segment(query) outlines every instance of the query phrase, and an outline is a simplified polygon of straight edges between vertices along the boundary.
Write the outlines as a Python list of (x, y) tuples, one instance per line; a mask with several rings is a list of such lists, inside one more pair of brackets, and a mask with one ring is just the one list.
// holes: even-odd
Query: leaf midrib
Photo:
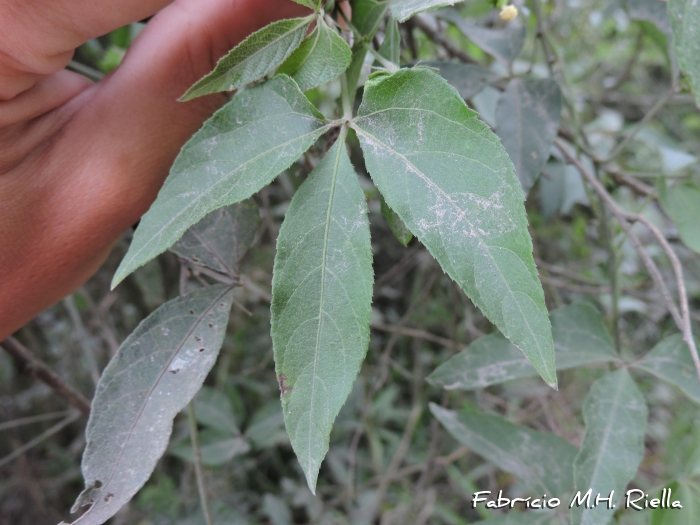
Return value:
[[(219, 300), (232, 289), (227, 286), (223, 291), (214, 298), (209, 306), (201, 313), (173, 352), (158, 376), (153, 385), (149, 390), (142, 403), (132, 425), (129, 430), (121, 448), (119, 455), (114, 462), (115, 468), (113, 468), (108, 480), (104, 483), (101, 493), (104, 493), (111, 482), (117, 470), (116, 466), (121, 462), (124, 452), (131, 437), (142, 416), (145, 409), (155, 389), (160, 383), (167, 370), (174, 359), (180, 352), (189, 339), (205, 318), (208, 313), (214, 308)], [(154, 329), (149, 329), (146, 333), (150, 332)], [(92, 506), (88, 512), (92, 511)]]
[[(464, 220), (473, 227), (470, 221), (466, 220), (466, 212), (459, 207), (445, 192), (402, 154), (387, 145), (369, 133), (365, 132), (354, 123), (351, 123), (351, 127), (359, 134), (364, 136), (378, 144), (404, 161), (406, 165), (410, 166), (415, 173), (419, 174), (420, 178), (430, 186), (436, 189), (459, 213), (459, 220)], [(513, 301), (517, 307), (526, 326), (536, 345), (542, 364), (546, 366), (547, 362), (533, 330), (527, 318), (524, 314), (519, 303), (515, 300), (514, 293), (505, 277), (502, 273), (493, 256), (490, 249), (476, 229), (473, 229), (475, 235), (491, 260), (493, 264), (510, 294)], [(554, 372), (548, 370), (550, 374)]]

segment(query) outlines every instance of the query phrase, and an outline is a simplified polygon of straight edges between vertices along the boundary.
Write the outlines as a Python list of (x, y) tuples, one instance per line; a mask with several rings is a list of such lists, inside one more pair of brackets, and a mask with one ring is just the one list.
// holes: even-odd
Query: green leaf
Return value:
[(308, 7), (315, 10), (318, 10), (321, 5), (323, 1), (324, 0), (292, 0), (300, 4)]
[(642, 360), (634, 364), (635, 367), (643, 370), (681, 389), (688, 397), (700, 404), (700, 383), (698, 379), (689, 349), (680, 333), (661, 340)]
[(552, 144), (557, 135), (562, 107), (562, 99), (560, 90), (556, 81), (549, 79), (540, 80), (520, 78), (514, 78), (509, 83), (498, 102), (496, 113), (496, 131), (515, 166), (517, 175), (526, 196), (539, 177), (549, 157)]
[[(199, 441), (202, 464), (206, 466), (219, 466), (227, 463), (235, 457), (246, 453), (250, 451), (250, 445), (241, 437), (231, 435), (231, 434), (211, 429), (206, 429), (199, 432)], [(168, 450), (169, 453), (186, 461), (193, 462), (194, 458), (193, 446), (190, 439), (188, 438), (171, 445)]]
[(173, 245), (187, 229), (218, 208), (247, 199), (295, 161), (330, 127), (288, 76), (279, 76), (261, 86), (243, 92), (216, 113), (184, 146), (171, 169), (170, 174), (151, 209), (143, 216), (128, 252), (117, 271), (112, 283), (113, 288), (130, 273)]
[(557, 369), (567, 369), (589, 364), (610, 362), (619, 359), (612, 338), (599, 311), (588, 303), (579, 303), (555, 310), (551, 314), (552, 330), (556, 355)]
[(500, 78), (500, 76), (489, 69), (481, 66), (470, 64), (464, 64), (459, 62), (437, 61), (429, 61), (427, 62), (422, 62), (422, 65), (438, 69), (441, 76), (450, 84), (455, 87), (463, 99), (470, 99), (476, 95), (492, 82)]
[(272, 287), (272, 333), (274, 353), (286, 426), (292, 446), (303, 469), (310, 489), (314, 492), (321, 462), (327, 451), (332, 424), (349, 394), (368, 347), (373, 275), (367, 209), (365, 198), (345, 149), (344, 132), (294, 196), (279, 234)]
[[(618, 507), (626, 487), (635, 475), (639, 465), (644, 456), (644, 437), (647, 419), (647, 408), (643, 397), (627, 370), (621, 369), (596, 381), (592, 386), (583, 406), (583, 412), (586, 429), (579, 453), (574, 463), (575, 490), (580, 492), (582, 496), (591, 488), (591, 506), (597, 494), (607, 498), (614, 489), (612, 504)], [(572, 525), (607, 525), (611, 520), (616, 508), (608, 508), (608, 504), (602, 500), (596, 507), (574, 506), (571, 511)]]
[(157, 462), (167, 448), (175, 415), (194, 397), (216, 360), (225, 335), (233, 295), (229, 287), (213, 286), (196, 290), (167, 303), (142, 322), (124, 342), (105, 370), (98, 383), (86, 432), (87, 445), (82, 459), (82, 470), (87, 487), (78, 498), (72, 510), (91, 504), (91, 508), (76, 521), (73, 525), (98, 525), (105, 522), (133, 497), (149, 478)]
[(637, 21), (647, 21), (655, 24), (662, 33), (666, 35), (671, 35), (671, 30), (669, 16), (666, 7), (662, 1), (658, 0), (625, 0), (625, 6), (631, 19)]
[(201, 424), (224, 433), (237, 436), (240, 432), (236, 424), (232, 406), (229, 398), (223, 393), (211, 387), (204, 386), (198, 393), (193, 401), (194, 405), (194, 410), (197, 421)]
[(313, 20), (314, 16), (302, 18), (288, 19), (275, 22), (250, 35), (220, 60), (214, 70), (196, 83), (183, 95), (182, 100), (186, 101), (205, 95), (225, 91), (232, 91), (252, 82), (259, 80), (275, 71), (292, 53), (302, 42), (309, 26)]
[(562, 438), (553, 434), (536, 431), (526, 427), (513, 424), (497, 416), (478, 413), (453, 412), (431, 402), (430, 410), (456, 440), (476, 453), (482, 456), (502, 470), (516, 476), (538, 494), (561, 495), (571, 490), (573, 486), (572, 471), (572, 464), (576, 455), (576, 448)]
[[(538, 372), (521, 352), (498, 332), (479, 338), (467, 348), (438, 367), (427, 379), (431, 384), (448, 389), (472, 390), (520, 378), (536, 376)], [(598, 311), (588, 304), (574, 304), (551, 312), (552, 329), (557, 369), (561, 370), (594, 363), (610, 362), (617, 358), (611, 338)]]
[(398, 21), (403, 22), (420, 12), (430, 9), (453, 5), (462, 0), (390, 0), (391, 6), (392, 14)]
[(691, 183), (683, 183), (677, 184), (666, 190), (665, 182), (662, 180), (659, 185), (659, 190), (660, 202), (664, 210), (675, 222), (681, 239), (688, 247), (697, 253), (700, 253), (700, 189), (695, 185)]
[(350, 63), (352, 54), (349, 46), (335, 31), (329, 28), (323, 20), (319, 20), (314, 30), (301, 44), (279, 69), (279, 73), (288, 74), (296, 81), (302, 91), (306, 91), (334, 79), (346, 70)]
[(412, 233), (410, 232), (401, 219), (386, 203), (384, 197), (380, 194), (380, 201), (381, 211), (395, 237), (403, 246), (407, 246), (413, 237)]
[[(700, 520), (700, 487), (696, 484), (685, 481), (675, 481), (666, 486), (671, 490), (669, 500), (671, 503), (676, 500), (681, 501), (682, 509), (670, 508), (657, 508), (652, 511), (651, 516), (651, 525), (696, 525)], [(657, 494), (657, 499), (660, 499), (663, 493)]]
[(183, 258), (195, 263), (237, 277), (240, 261), (252, 243), (260, 222), (260, 214), (256, 202), (251, 198), (233, 205), (224, 207), (209, 214), (185, 232), (182, 238), (171, 247), (171, 251)]
[(522, 192), (512, 164), (498, 139), (464, 102), (456, 91), (434, 72), (424, 68), (402, 69), (393, 75), (377, 74), (368, 81), (358, 117), (352, 125), (359, 138), (368, 170), (387, 203), (401, 218), (409, 229), (431, 252), (451, 278), (455, 280), (482, 311), (533, 363), (548, 384), (556, 386), (553, 342), (543, 294), (532, 255), (532, 244), (528, 233)]
[(668, 9), (676, 54), (681, 68), (688, 77), (698, 105), (700, 108), (700, 4), (695, 0), (668, 0)]
[(494, 57), (507, 69), (519, 54), (524, 44), (526, 35), (526, 27), (517, 23), (510, 23), (505, 29), (487, 29), (467, 22), (455, 9), (444, 9), (437, 15), (452, 23), (468, 38), (484, 51)]
[(389, 8), (389, 2), (378, 2), (374, 0), (356, 0), (352, 2), (353, 14), (352, 23), (356, 30), (362, 35), (372, 35), (386, 14)]
[(380, 55), (394, 64), (399, 65), (400, 61), (400, 55), (401, 37), (397, 20), (392, 17), (387, 22), (387, 26), (384, 39), (378, 51)]

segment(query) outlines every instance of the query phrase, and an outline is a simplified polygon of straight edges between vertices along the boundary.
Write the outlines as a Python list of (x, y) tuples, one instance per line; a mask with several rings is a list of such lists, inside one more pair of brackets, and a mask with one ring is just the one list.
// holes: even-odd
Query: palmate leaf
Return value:
[[(596, 381), (592, 386), (583, 406), (583, 412), (586, 429), (580, 449), (574, 463), (575, 490), (584, 495), (590, 488), (593, 500), (597, 494), (607, 498), (611, 491), (615, 491), (612, 504), (617, 508), (627, 485), (633, 478), (644, 455), (644, 437), (647, 419), (647, 408), (644, 398), (626, 369), (621, 369)], [(571, 525), (607, 525), (615, 512), (615, 508), (608, 508), (607, 502), (601, 502), (596, 506), (588, 509), (586, 505), (574, 506), (571, 510)]]
[(497, 137), (465, 104), (457, 92), (435, 73), (425, 68), (403, 69), (392, 75), (376, 74), (368, 80), (358, 117), (351, 125), (358, 135), (370, 175), (389, 205), (401, 218), (412, 233), (426, 246), (448, 274), (496, 326), (525, 353), (548, 384), (556, 386), (553, 342), (543, 294), (532, 255), (532, 244), (528, 233), (522, 191), (511, 162)]
[(221, 109), (183, 147), (171, 170), (170, 174), (153, 205), (143, 217), (135, 233), (129, 250), (117, 271), (112, 283), (113, 288), (130, 273), (173, 245), (187, 229), (218, 208), (244, 200), (268, 184), (281, 172), (299, 158), (330, 126), (289, 77), (281, 75), (262, 85), (242, 93)]
[[(438, 367), (427, 379), (431, 384), (448, 389), (472, 390), (520, 378), (537, 376), (537, 372), (528, 359), (509, 341), (500, 334), (496, 333), (479, 338), (467, 348)], [(614, 361), (617, 357), (612, 340), (598, 311), (589, 304), (573, 304), (554, 311), (550, 315), (555, 352), (557, 371), (584, 365)]]
[(513, 424), (500, 417), (486, 414), (465, 412), (455, 412), (431, 403), (430, 410), (456, 440), (491, 462), (499, 468), (516, 476), (537, 493), (551, 496), (564, 494), (573, 489), (572, 466), (577, 449), (561, 437)]
[(700, 108), (700, 3), (696, 0), (668, 0), (668, 9), (673, 37), (674, 45), (679, 65), (690, 81), (691, 88), (696, 98), (696, 103)]
[(333, 80), (346, 70), (350, 63), (352, 53), (350, 48), (344, 40), (322, 20), (319, 20), (314, 30), (291, 55), (280, 68), (278, 72), (287, 74), (295, 80), (303, 92)]
[(682, 334), (676, 334), (662, 340), (642, 359), (633, 365), (677, 387), (696, 403), (700, 403), (700, 386), (691, 355), (690, 350), (684, 341)]
[(346, 152), (343, 132), (340, 138), (296, 193), (292, 200), (279, 234), (272, 287), (272, 338), (285, 422), (292, 446), (305, 473), (309, 487), (314, 492), (320, 464), (327, 451), (332, 424), (349, 394), (368, 347), (373, 275), (367, 209), (364, 194)]
[(430, 9), (453, 5), (463, 0), (390, 0), (392, 14), (399, 22), (403, 22), (420, 12)]
[(183, 258), (200, 265), (231, 275), (237, 275), (240, 261), (252, 243), (260, 222), (260, 215), (258, 207), (254, 199), (248, 199), (233, 205), (224, 207), (209, 214), (203, 219), (186, 231), (182, 237), (170, 250)]
[(124, 342), (105, 370), (98, 383), (86, 432), (87, 445), (82, 459), (82, 471), (87, 487), (75, 502), (72, 513), (87, 505), (93, 505), (73, 525), (100, 525), (114, 515), (146, 482), (167, 447), (175, 415), (194, 397), (216, 360), (225, 335), (232, 302), (232, 292), (228, 286), (213, 286), (196, 290), (167, 303), (145, 319)]
[(539, 177), (546, 162), (553, 142), (557, 135), (562, 107), (562, 99), (560, 90), (556, 81), (549, 79), (533, 79), (515, 78), (510, 81), (506, 89), (499, 99), (496, 111), (496, 131), (516, 168), (516, 174), (522, 185), (523, 191), (526, 196)]
[(309, 17), (282, 20), (271, 24), (252, 34), (221, 59), (214, 70), (195, 84), (183, 95), (182, 100), (186, 101), (205, 95), (225, 91), (232, 91), (252, 82), (256, 81), (274, 72), (292, 53), (301, 43), (314, 17)]

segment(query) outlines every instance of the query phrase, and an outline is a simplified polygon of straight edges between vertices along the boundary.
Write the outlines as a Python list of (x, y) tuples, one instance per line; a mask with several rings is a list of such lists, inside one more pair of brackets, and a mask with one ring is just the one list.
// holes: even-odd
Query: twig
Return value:
[(28, 442), (0, 460), (0, 468), (4, 466), (34, 447), (38, 445), (58, 432), (68, 425), (80, 418), (81, 412), (73, 411), (70, 415), (41, 434)]
[(472, 64), (478, 64), (478, 62), (466, 53), (457, 45), (444, 36), (438, 29), (433, 28), (426, 18), (422, 15), (419, 14), (411, 19), (415, 26), (419, 28), (431, 40), (445, 49), (445, 50), (451, 57), (456, 58), (462, 62)]
[(82, 349), (84, 358), (88, 368), (94, 385), (98, 384), (100, 374), (93, 350), (93, 346), (90, 341), (90, 337), (83, 323), (81, 315), (76, 305), (74, 296), (70, 295), (62, 301), (68, 312), (74, 327), (76, 338), (81, 349)]
[(32, 355), (30, 351), (23, 346), (19, 341), (12, 337), (8, 337), (5, 341), (1, 342), (0, 346), (12, 356), (15, 361), (20, 372), (33, 376), (40, 380), (49, 386), (57, 393), (66, 399), (69, 404), (79, 410), (83, 415), (88, 416), (90, 412), (90, 401), (66, 383), (46, 365), (41, 361)]
[(433, 334), (423, 330), (416, 329), (393, 325), (388, 325), (380, 323), (373, 323), (369, 326), (374, 329), (386, 332), (398, 334), (425, 340), (439, 344), (446, 347), (451, 348), (456, 344), (454, 341)]
[[(700, 359), (693, 334), (687, 295), (684, 279), (682, 266), (675, 252), (658, 228), (642, 215), (628, 212), (619, 206), (598, 179), (586, 169), (580, 161), (568, 151), (564, 143), (558, 138), (554, 141), (567, 160), (573, 164), (601, 198), (616, 217), (622, 227), (631, 239), (636, 250), (642, 259), (656, 285), (660, 290), (665, 301), (690, 351), (697, 375), (700, 379)], [(640, 222), (648, 228), (656, 239), (671, 262), (679, 295), (680, 313), (672, 298), (670, 292), (663, 279), (657, 266), (645, 250), (641, 242), (632, 230), (630, 222)]]
[(73, 413), (72, 409), (63, 411), (20, 418), (0, 424), (0, 431), (4, 431), (12, 428), (45, 421), (65, 417)]
[(195, 415), (193, 401), (188, 404), (188, 409), (187, 409), (190, 434), (194, 456), (194, 467), (200, 502), (206, 525), (213, 525), (213, 521), (210, 512), (205, 483), (203, 475), (202, 466), (201, 450), (199, 442), (197, 423)]

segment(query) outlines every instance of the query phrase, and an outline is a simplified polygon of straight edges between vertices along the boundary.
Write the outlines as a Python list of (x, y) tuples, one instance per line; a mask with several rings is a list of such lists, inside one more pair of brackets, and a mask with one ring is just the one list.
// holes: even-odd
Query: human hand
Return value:
[[(224, 95), (213, 95), (184, 103), (176, 102), (188, 87), (211, 70), (219, 57), (255, 30), (276, 19), (303, 15), (306, 9), (290, 0), (127, 0), (112, 3), (102, 0), (0, 0), (0, 225), (0, 341), (37, 314), (77, 288), (97, 270), (122, 232), (139, 220), (155, 198), (180, 147), (225, 100)], [(156, 14), (133, 44), (120, 67), (97, 85), (65, 68), (75, 48), (87, 40), (127, 24)]]

